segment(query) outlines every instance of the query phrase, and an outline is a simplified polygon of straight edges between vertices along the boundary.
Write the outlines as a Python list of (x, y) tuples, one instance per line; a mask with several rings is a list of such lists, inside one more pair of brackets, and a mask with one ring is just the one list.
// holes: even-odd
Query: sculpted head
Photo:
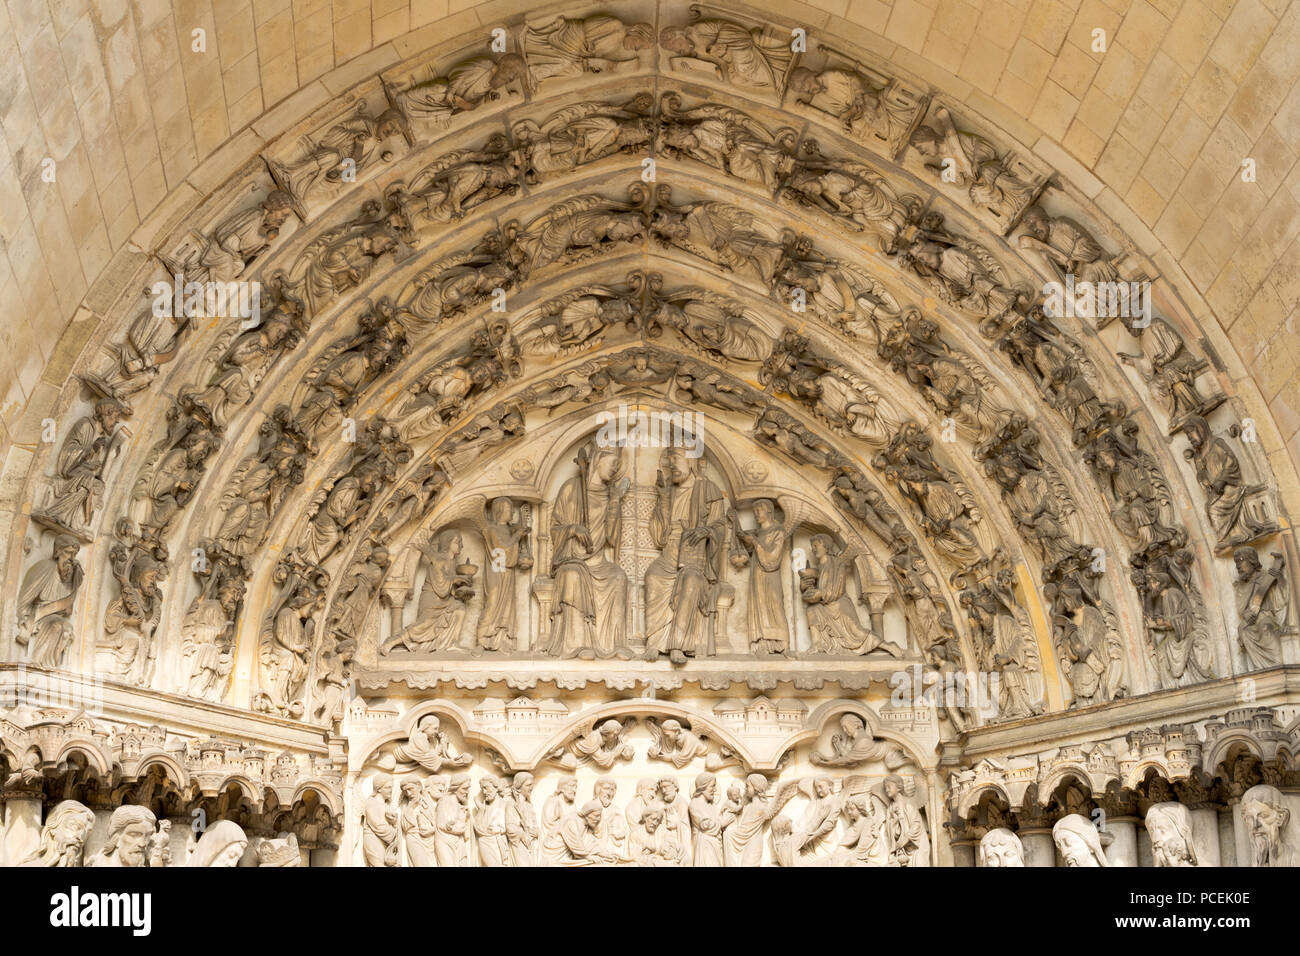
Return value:
[(670, 804), (674, 802), (678, 795), (678, 784), (676, 778), (671, 776), (665, 776), (658, 781), (657, 789), (665, 804)]
[(700, 774), (695, 778), (692, 795), (694, 797), (703, 797), (710, 802), (715, 798), (717, 787), (716, 776), (712, 773), (706, 772)]
[(842, 716), (840, 722), (841, 729), (848, 737), (853, 738), (863, 731), (865, 727), (863, 720), (857, 715), (849, 713)]
[(437, 775), (430, 778), (425, 782), (424, 789), (426, 794), (435, 801), (446, 795), (449, 789), (449, 778), (445, 775)]
[(384, 802), (388, 802), (392, 795), (392, 791), (393, 785), (391, 776), (385, 773), (380, 773), (375, 775), (372, 781), (372, 793), (381, 798)]
[(594, 831), (599, 825), (603, 810), (602, 804), (595, 800), (591, 800), (584, 804), (578, 813), (589, 829)]
[(470, 775), (466, 773), (456, 775), (451, 779), (450, 788), (455, 795), (458, 801), (463, 804), (468, 802), (471, 786), (471, 779)]
[(1250, 546), (1241, 546), (1236, 549), (1233, 554), (1234, 565), (1240, 579), (1247, 580), (1262, 568), (1261, 562), (1257, 552)]
[(1275, 787), (1265, 784), (1259, 784), (1246, 791), (1241, 800), (1241, 813), (1251, 839), (1255, 866), (1279, 866), (1285, 830), (1290, 819), (1290, 810), (1285, 806), (1281, 792)]
[(241, 827), (231, 820), (220, 820), (208, 829), (200, 839), (186, 866), (193, 867), (231, 868), (236, 866), (247, 848), (248, 840)]
[(645, 829), (647, 833), (653, 833), (657, 830), (664, 820), (665, 810), (661, 804), (655, 803), (651, 803), (644, 808), (641, 818), (641, 824)]
[(660, 45), (665, 49), (680, 56), (689, 56), (694, 54), (694, 45), (685, 27), (679, 26), (669, 26), (662, 29), (660, 33)]
[(1145, 825), (1157, 856), (1157, 865), (1196, 865), (1196, 858), (1190, 813), (1187, 807), (1177, 802), (1162, 802), (1150, 806), (1145, 817)]
[(571, 802), (576, 798), (577, 788), (577, 780), (573, 777), (566, 777), (560, 781), (557, 787), (557, 792), (561, 794), (565, 799)]
[(616, 720), (607, 720), (600, 725), (599, 732), (602, 742), (606, 746), (611, 746), (617, 742), (622, 732), (622, 725)]
[(675, 742), (682, 729), (680, 722), (670, 718), (663, 721), (661, 728), (664, 741), (670, 743)]
[(513, 792), (526, 801), (531, 797), (534, 782), (533, 774), (527, 772), (521, 772), (514, 775), (512, 786)]
[(149, 840), (155, 831), (156, 817), (148, 808), (139, 806), (120, 806), (114, 810), (110, 818), (107, 840), (102, 852), (105, 857), (114, 859), (117, 865), (128, 867), (143, 866)]
[(1023, 846), (1018, 836), (1009, 829), (1000, 827), (987, 832), (981, 840), (979, 847), (979, 862), (982, 867), (1025, 867)]
[(405, 800), (413, 802), (418, 799), (422, 791), (422, 783), (418, 780), (410, 779), (402, 781), (401, 788), (402, 795)]
[(813, 787), (816, 798), (824, 798), (830, 796), (834, 791), (834, 783), (831, 777), (827, 776), (818, 776), (814, 781)]
[(643, 778), (638, 781), (636, 788), (636, 793), (644, 801), (648, 801), (653, 798), (657, 788), (657, 781), (652, 778)]
[(766, 777), (761, 774), (753, 773), (747, 776), (745, 780), (745, 791), (747, 796), (753, 797), (762, 795), (766, 793), (768, 786), (768, 781)]
[(56, 805), (48, 815), (42, 831), (40, 848), (29, 862), (39, 861), (40, 866), (81, 866), (84, 844), (94, 822), (94, 813), (76, 800), (65, 800)]
[(617, 784), (612, 778), (601, 778), (596, 781), (594, 787), (593, 792), (595, 797), (603, 807), (609, 807), (617, 791)]
[(1088, 819), (1079, 814), (1070, 814), (1058, 821), (1053, 828), (1053, 839), (1064, 860), (1067, 867), (1092, 867), (1107, 866), (1106, 858), (1102, 847), (1098, 830)]

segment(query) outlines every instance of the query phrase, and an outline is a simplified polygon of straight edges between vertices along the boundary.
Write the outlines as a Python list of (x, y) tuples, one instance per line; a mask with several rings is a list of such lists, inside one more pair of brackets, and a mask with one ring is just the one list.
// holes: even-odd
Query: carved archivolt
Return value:
[[(1290, 577), (1278, 532), (1285, 523), (1265, 458), (1175, 309), (1140, 316), (1078, 315), (1043, 284), (1145, 283), (1151, 269), (1035, 157), (971, 111), (816, 36), (796, 52), (786, 28), (694, 7), (640, 23), (601, 12), (512, 22), (503, 50), (475, 44), (393, 66), (278, 140), (155, 249), (148, 278), (262, 283), (259, 320), (212, 322), (123, 305), (123, 329), (88, 360), (32, 495), (31, 545), (5, 627), (12, 656), (42, 667), (98, 671), (112, 681), (330, 727), (344, 719), (355, 685), (576, 686), (657, 685), (868, 688), (904, 663), (941, 677), (972, 670), (1000, 677), (993, 716), (950, 702), (945, 734), (1278, 666), (1294, 653)], [(587, 418), (621, 409), (702, 416), (720, 443), (700, 459), (672, 449), (651, 467), (608, 452)], [(537, 752), (590, 760), (613, 743), (546, 739)], [(775, 765), (725, 738), (725, 722), (706, 736), (751, 768)], [(844, 728), (824, 760), (853, 759), (855, 732)], [(493, 745), (509, 769), (536, 769), (535, 759)], [(441, 654), (459, 662), (450, 678), (418, 662)], [(700, 714), (661, 715), (700, 738)]]

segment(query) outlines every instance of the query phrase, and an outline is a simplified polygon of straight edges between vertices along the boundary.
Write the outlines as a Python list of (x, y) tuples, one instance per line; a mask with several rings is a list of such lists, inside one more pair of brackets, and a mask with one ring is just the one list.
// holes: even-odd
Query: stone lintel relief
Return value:
[(882, 726), (881, 716), (859, 701), (825, 699), (811, 713), (803, 700), (761, 697), (742, 700), (717, 696), (688, 704), (646, 697), (592, 704), (576, 714), (557, 700), (489, 698), (442, 699), (413, 706), (399, 717), (400, 699), (354, 704), (349, 719), (360, 742), (353, 765), (357, 783), (349, 792), (359, 822), (347, 837), (357, 866), (625, 865), (662, 866), (826, 865), (933, 866), (933, 779), (912, 738)]

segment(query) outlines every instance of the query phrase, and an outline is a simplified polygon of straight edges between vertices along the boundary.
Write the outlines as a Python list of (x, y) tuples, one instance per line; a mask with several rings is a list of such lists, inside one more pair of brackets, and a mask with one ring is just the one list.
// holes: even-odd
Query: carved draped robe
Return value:
[(1196, 618), (1196, 612), (1185, 592), (1175, 586), (1171, 586), (1161, 594), (1157, 613), (1170, 625), (1159, 645), (1159, 650), (1170, 675), (1180, 687), (1214, 678), (1213, 653), (1208, 636)]
[(781, 566), (787, 539), (784, 528), (778, 525), (769, 525), (744, 534), (753, 562), (748, 584), (747, 621), (751, 652), (772, 654), (785, 652), (788, 645), (788, 624), (786, 618)]
[(513, 865), (513, 856), (506, 832), (506, 806), (508, 801), (499, 796), (491, 802), (484, 800), (479, 803), (474, 814), (473, 827), (477, 841), (479, 861), (480, 865), (486, 867), (498, 867)]
[[(18, 599), (19, 615), (30, 609), (36, 618), (28, 639), (29, 660), (34, 664), (45, 667), (59, 667), (74, 634), (70, 620), (71, 600), (80, 588), (84, 574), (80, 564), (74, 561), (70, 564), (67, 579), (61, 577), (57, 560), (47, 557), (35, 563), (24, 577)], [(63, 604), (68, 605), (63, 610), (58, 609)]]
[(542, 842), (541, 857), (542, 865), (550, 866), (585, 865), (598, 862), (595, 856), (602, 849), (598, 836), (588, 828), (584, 819), (575, 813), (568, 816), (556, 827), (549, 832)]
[(434, 844), (436, 832), (436, 803), (427, 795), (422, 793), (419, 799), (405, 808), (402, 813), (401, 828), (405, 838), (405, 845), (410, 864), (414, 867), (433, 867), (437, 865)]
[(866, 654), (881, 643), (870, 630), (862, 625), (846, 586), (849, 570), (849, 562), (839, 555), (828, 555), (817, 570), (816, 590), (822, 600), (807, 605), (806, 609), (809, 627), (813, 637), (815, 650), (822, 653), (843, 653)]
[[(484, 529), (485, 544), (490, 559), (484, 572), (485, 591), (484, 606), (477, 627), (477, 644), (486, 650), (509, 650), (516, 636), (517, 618), (515, 583), (515, 568), (519, 561), (520, 539), (512, 526), (490, 523)], [(500, 558), (501, 569), (497, 571), (498, 563), (496, 557)]]
[(426, 575), (420, 594), (417, 620), (404, 633), (405, 641), (419, 651), (444, 651), (457, 647), (467, 613), (465, 604), (454, 596), (453, 589), (458, 558), (447, 553), (431, 552), (424, 556)]
[[(708, 478), (692, 473), (679, 485), (670, 485), (668, 493), (659, 497), (650, 521), (651, 536), (661, 548), (660, 556), (645, 571), (645, 614), (648, 648), (664, 654), (675, 649), (691, 656), (708, 643), (715, 583), (718, 579), (718, 564), (725, 535), (727, 502), (723, 492)], [(688, 531), (706, 528), (714, 532), (714, 538), (687, 545), (682, 539)]]
[[(554, 656), (570, 656), (587, 648), (600, 657), (609, 657), (626, 644), (627, 573), (604, 555), (605, 546), (616, 547), (621, 526), (620, 502), (611, 501), (609, 488), (599, 481), (590, 465), (585, 472), (566, 481), (557, 496), (552, 519), (552, 534), (555, 550), (552, 564), (555, 592), (548, 653)], [(585, 533), (591, 545), (580, 539)]]
[(1280, 636), (1287, 616), (1286, 582), (1278, 571), (1259, 569), (1247, 583), (1239, 588), (1238, 638), (1250, 670), (1263, 669), (1281, 664)]
[(362, 839), (363, 853), (366, 866), (371, 867), (397, 866), (396, 845), (398, 830), (388, 815), (390, 812), (383, 798), (377, 794), (370, 797), (365, 803), (363, 815)]
[(726, 826), (723, 835), (724, 858), (726, 867), (755, 867), (761, 865), (763, 850), (763, 835), (767, 822), (768, 801), (760, 796), (754, 796)]
[(536, 845), (539, 834), (536, 814), (531, 802), (520, 795), (517, 795), (506, 804), (504, 816), (507, 842), (514, 867), (536, 866)]
[(724, 865), (724, 855), (721, 825), (718, 808), (701, 795), (691, 800), (689, 806), (689, 814), (692, 836), (693, 865), (697, 867), (720, 867)]
[(455, 793), (451, 792), (440, 798), (436, 810), (436, 831), (434, 842), (437, 865), (441, 867), (458, 867), (469, 866), (470, 814), (468, 806), (461, 803)]

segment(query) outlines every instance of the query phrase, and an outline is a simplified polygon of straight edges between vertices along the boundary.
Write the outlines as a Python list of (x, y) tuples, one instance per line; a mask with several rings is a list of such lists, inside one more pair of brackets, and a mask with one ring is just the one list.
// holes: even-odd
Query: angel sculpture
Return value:
[(719, 818), (723, 831), (724, 860), (727, 867), (752, 867), (761, 865), (763, 853), (763, 832), (798, 791), (798, 781), (791, 781), (769, 788), (769, 781), (763, 774), (751, 773), (745, 779), (743, 786), (738, 785), (730, 791)]
[(641, 93), (620, 107), (593, 101), (575, 104), (553, 114), (540, 124), (530, 119), (521, 120), (513, 126), (512, 133), (525, 155), (524, 174), (526, 182), (534, 184), (554, 175), (566, 173), (604, 158), (622, 153), (635, 153), (647, 150), (654, 137), (653, 100), (649, 93)]
[(904, 654), (904, 648), (884, 640), (869, 627), (863, 625), (846, 588), (851, 568), (857, 569), (854, 561), (860, 551), (838, 550), (831, 536), (817, 533), (811, 540), (812, 560), (810, 566), (799, 572), (802, 599), (805, 603), (813, 654), (865, 654), (881, 649), (896, 659)]
[(632, 760), (635, 755), (633, 745), (625, 739), (635, 720), (620, 721), (609, 719), (589, 727), (585, 732), (571, 742), (566, 753), (563, 748), (552, 754), (552, 759), (564, 769), (575, 769), (582, 764), (592, 764), (602, 770), (607, 770), (619, 761)]
[(928, 867), (930, 863), (930, 845), (926, 826), (918, 806), (925, 806), (925, 793), (923, 785), (918, 785), (916, 778), (890, 774), (882, 781), (880, 788), (887, 805), (887, 830), (890, 848), (890, 865), (910, 867)]
[(647, 752), (647, 759), (660, 760), (672, 763), (678, 769), (682, 769), (696, 759), (707, 755), (709, 748), (705, 741), (676, 719), (668, 718), (660, 722), (653, 718), (646, 718), (646, 724), (653, 741)]
[(830, 751), (826, 753), (815, 751), (810, 755), (810, 763), (819, 766), (852, 768), (880, 759), (888, 770), (894, 770), (908, 763), (908, 758), (902, 748), (885, 740), (877, 739), (860, 716), (847, 712), (840, 717), (841, 733), (834, 733), (830, 740)]
[(454, 150), (419, 171), (401, 196), (408, 219), (423, 219), (433, 223), (446, 223), (461, 220), (468, 211), (501, 195), (517, 193), (523, 167), (522, 150), (510, 147), (504, 134), (498, 133), (491, 135), (481, 150)]
[(522, 90), (528, 81), (527, 64), (519, 53), (505, 53), (498, 56), (477, 56), (458, 63), (449, 70), (448, 74), (417, 82), (392, 95), (413, 119), (428, 121), (440, 126), (448, 124), (456, 114), (474, 110), (485, 103), (499, 100), (503, 95), (515, 90)]
[(409, 734), (406, 741), (395, 746), (394, 755), (399, 764), (415, 764), (432, 773), (441, 773), (450, 770), (469, 766), (472, 761), (472, 755), (458, 753), (448, 733), (441, 730), (440, 718), (434, 714), (426, 714), (418, 720), (416, 726)]
[(784, 128), (773, 134), (741, 110), (708, 103), (683, 111), (679, 92), (667, 92), (661, 99), (661, 122), (656, 144), (657, 153), (664, 156), (690, 159), (724, 171), (734, 178), (761, 185), (774, 192), (794, 166), (793, 154), (799, 137), (794, 129)]
[(783, 88), (787, 71), (793, 58), (790, 43), (776, 36), (765, 36), (761, 30), (723, 19), (701, 18), (686, 25), (665, 27), (660, 31), (659, 44), (672, 55), (668, 60), (672, 69), (702, 72), (740, 87), (780, 92)]

